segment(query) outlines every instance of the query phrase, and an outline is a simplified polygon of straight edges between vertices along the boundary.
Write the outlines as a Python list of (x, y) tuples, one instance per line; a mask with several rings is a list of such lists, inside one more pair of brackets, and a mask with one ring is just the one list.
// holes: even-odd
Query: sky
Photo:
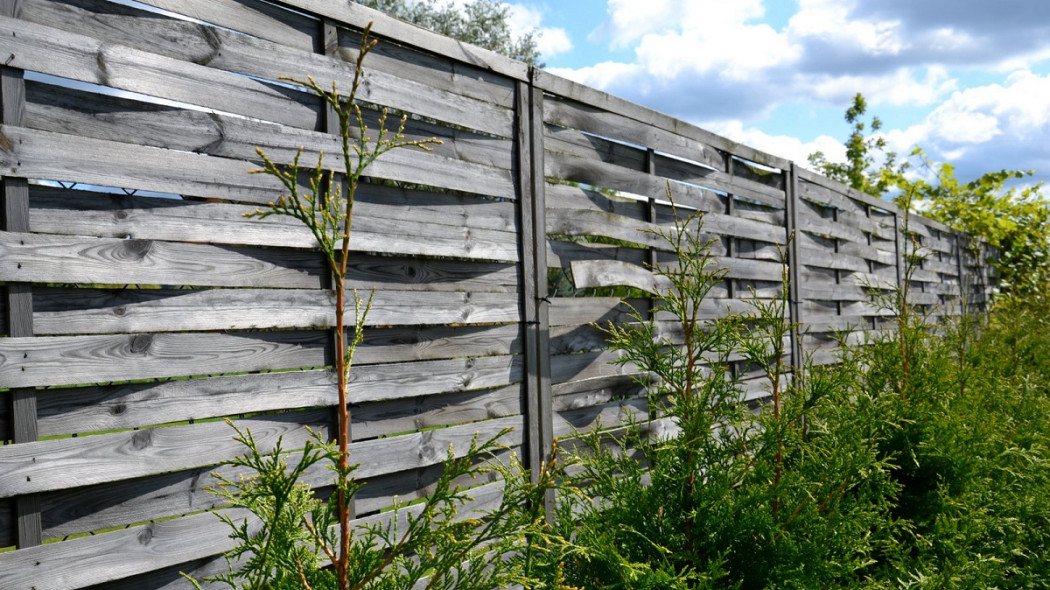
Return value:
[(512, 29), (535, 32), (546, 70), (689, 122), (742, 143), (806, 165), (807, 155), (820, 149), (832, 160), (844, 160), (842, 142), (851, 132), (843, 114), (857, 92), (867, 97), (868, 115), (879, 116), (889, 148), (904, 155), (921, 146), (934, 161), (952, 163), (963, 182), (1000, 168), (1037, 171), (1033, 181), (1050, 179), (1050, 0), (509, 0)]

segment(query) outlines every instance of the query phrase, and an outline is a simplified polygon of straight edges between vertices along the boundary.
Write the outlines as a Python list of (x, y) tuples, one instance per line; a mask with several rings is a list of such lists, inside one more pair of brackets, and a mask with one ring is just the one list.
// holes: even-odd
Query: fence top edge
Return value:
[(803, 180), (816, 184), (836, 192), (842, 195), (855, 200), (884, 210), (890, 213), (899, 214), (900, 211), (896, 204), (890, 201), (886, 201), (875, 196), (860, 191), (840, 182), (818, 173), (799, 166), (798, 169), (798, 177)]
[(333, 2), (329, 0), (279, 0), (279, 3), (321, 18), (331, 19), (338, 24), (362, 29), (372, 22), (372, 34), (387, 38), (398, 43), (498, 73), (520, 81), (529, 81), (529, 65), (489, 50), (450, 38), (387, 15), (379, 11), (354, 2)]
[(788, 170), (791, 161), (736, 142), (687, 122), (619, 97), (534, 67), (532, 73), (532, 81), (535, 86), (547, 92), (612, 112), (645, 124), (653, 126), (711, 146), (726, 153), (776, 169)]

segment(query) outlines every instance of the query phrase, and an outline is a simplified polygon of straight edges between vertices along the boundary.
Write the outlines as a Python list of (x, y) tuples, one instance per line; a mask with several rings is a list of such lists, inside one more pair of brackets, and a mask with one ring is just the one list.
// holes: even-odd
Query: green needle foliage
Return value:
[[(817, 588), (862, 586), (881, 543), (888, 535), (890, 502), (896, 489), (887, 462), (878, 455), (875, 437), (881, 431), (880, 404), (858, 387), (857, 373), (850, 366), (807, 367), (804, 373), (790, 373), (786, 346), (792, 326), (786, 317), (787, 281), (779, 298), (762, 300), (752, 296), (752, 312), (711, 320), (701, 319), (701, 303), (723, 279), (700, 232), (700, 215), (694, 214), (656, 232), (679, 255), (676, 265), (652, 268), (658, 287), (656, 313), (673, 319), (666, 323), (636, 309), (629, 324), (605, 326), (610, 346), (621, 353), (620, 362), (638, 366), (654, 417), (618, 430), (585, 434), (571, 459), (569, 490), (560, 505), (559, 531), (575, 543), (561, 561), (567, 583), (583, 588)], [(770, 389), (757, 414), (744, 401), (745, 385), (738, 374), (764, 377)]]
[[(370, 137), (357, 97), (364, 59), (375, 45), (366, 27), (349, 95), (341, 95), (334, 82), (329, 90), (312, 80), (289, 80), (317, 94), (338, 119), (343, 153), (335, 169), (325, 169), (322, 153), (315, 167), (305, 170), (300, 167), (301, 148), (289, 167), (275, 162), (258, 149), (265, 166), (255, 172), (276, 177), (288, 193), (248, 217), (290, 216), (310, 229), (330, 271), (336, 296), (335, 335), (338, 354), (333, 368), (338, 380), (338, 409), (334, 444), (317, 437), (297, 453), (286, 453), (280, 440), (269, 451), (258, 446), (250, 431), (236, 429), (236, 440), (246, 447), (246, 455), (227, 463), (247, 475), (235, 480), (221, 478), (216, 492), (233, 507), (247, 511), (251, 517), (223, 515), (238, 546), (227, 555), (231, 572), (209, 580), (237, 589), (251, 590), (468, 589), (490, 589), (527, 581), (531, 555), (548, 543), (542, 499), (554, 482), (553, 463), (542, 467), (534, 482), (513, 456), (505, 463), (496, 456), (509, 452), (498, 443), (508, 432), (504, 431), (483, 443), (476, 439), (461, 456), (450, 447), (441, 476), (422, 502), (395, 505), (394, 510), (357, 522), (351, 520), (350, 502), (363, 484), (353, 476), (357, 466), (350, 463), (347, 385), (355, 352), (362, 341), (365, 317), (372, 303), (353, 292), (355, 318), (349, 339), (345, 319), (348, 305), (345, 297), (355, 194), (370, 165), (387, 152), (404, 147), (427, 148), (438, 140), (410, 141), (404, 139), (405, 116), (393, 131), (386, 129), (387, 112), (382, 110), (374, 139)], [(476, 506), (466, 485), (491, 478), (502, 481), (502, 491), (497, 500)], [(323, 499), (309, 483), (319, 481), (324, 466), (330, 471), (332, 494)], [(309, 178), (308, 191), (299, 185), (302, 178)]]
[[(546, 486), (553, 485), (553, 470), (542, 471), (538, 485), (529, 483), (529, 475), (514, 459), (507, 465), (486, 460), (505, 449), (496, 442), (509, 431), (480, 444), (476, 439), (461, 457), (449, 449), (442, 474), (425, 499), (418, 503), (397, 505), (394, 510), (353, 526), (344, 580), (332, 565), (338, 562), (339, 532), (337, 495), (324, 499), (302, 480), (316, 474), (318, 465), (334, 470), (349, 496), (364, 485), (351, 477), (356, 465), (346, 475), (337, 468), (341, 454), (336, 446), (315, 437), (299, 454), (290, 468), (280, 442), (267, 452), (260, 449), (249, 431), (237, 429), (237, 440), (246, 446), (248, 454), (229, 463), (252, 474), (235, 480), (221, 478), (215, 492), (228, 501), (231, 508), (245, 509), (253, 515), (248, 519), (220, 516), (231, 528), (237, 547), (227, 555), (231, 571), (210, 580), (233, 588), (254, 589), (334, 590), (339, 588), (407, 590), (413, 588), (486, 590), (529, 581), (526, 560), (515, 554), (544, 540), (541, 497)], [(503, 481), (502, 494), (493, 507), (461, 515), (475, 500), (464, 484), (496, 474)]]

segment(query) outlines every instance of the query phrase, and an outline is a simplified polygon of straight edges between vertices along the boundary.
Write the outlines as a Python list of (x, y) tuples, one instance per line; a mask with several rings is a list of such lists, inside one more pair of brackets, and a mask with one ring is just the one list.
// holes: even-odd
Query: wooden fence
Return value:
[[(642, 264), (671, 262), (666, 246), (642, 230), (670, 223), (667, 188), (679, 206), (706, 211), (703, 227), (727, 276), (704, 309), (707, 318), (740, 308), (749, 291), (766, 298), (780, 291), (783, 251), (791, 275), (791, 317), (808, 327), (794, 348), (823, 360), (836, 330), (875, 328), (882, 314), (866, 287), (894, 288), (902, 282), (903, 255), (914, 242), (927, 255), (911, 277), (913, 301), (935, 314), (985, 302), (987, 266), (960, 246), (965, 240), (942, 225), (913, 216), (906, 236), (903, 215), (891, 204), (862, 194), (780, 159), (590, 88), (395, 21), (355, 4), (322, 0), (146, 0), (135, 7), (102, 0), (1, 0), (0, 5), (0, 169), (4, 214), (0, 237), (1, 315), (5, 318), (0, 357), (0, 548), (0, 588), (7, 590), (185, 588), (178, 571), (201, 575), (222, 569), (228, 531), (211, 512), (218, 500), (206, 491), (217, 463), (241, 453), (222, 417), (249, 428), (265, 447), (282, 435), (289, 447), (305, 439), (307, 426), (324, 433), (332, 422), (332, 291), (310, 233), (291, 219), (241, 217), (280, 194), (273, 178), (247, 173), (260, 165), (255, 147), (286, 163), (302, 145), (305, 161), (339, 148), (319, 99), (275, 80), (283, 74), (349, 83), (361, 28), (371, 20), (382, 43), (367, 61), (363, 100), (411, 114), (408, 135), (444, 139), (434, 152), (392, 151), (369, 171), (380, 181), (363, 186), (355, 222), (351, 283), (377, 292), (351, 381), (353, 451), (367, 484), (353, 508), (366, 519), (392, 502), (427, 493), (448, 447), (513, 426), (507, 442), (533, 465), (549, 452), (552, 438), (647, 409), (627, 369), (614, 365), (592, 323), (625, 318), (616, 288), (652, 282)], [(482, 500), (500, 491), (495, 481), (477, 490)], [(752, 380), (747, 395), (762, 396), (762, 383)]]

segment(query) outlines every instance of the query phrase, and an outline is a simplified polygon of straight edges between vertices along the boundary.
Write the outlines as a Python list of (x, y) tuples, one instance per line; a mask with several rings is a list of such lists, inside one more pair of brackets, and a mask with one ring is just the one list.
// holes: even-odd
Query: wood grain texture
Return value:
[(302, 288), (321, 288), (321, 261), (318, 254), (307, 251), (285, 250), (269, 250), (175, 243), (141, 239), (84, 238), (0, 232), (0, 281), (55, 283), (175, 285)]
[[(491, 51), (439, 35), (414, 25), (390, 17), (380, 12), (356, 3), (332, 3), (325, 0), (283, 0), (285, 4), (304, 12), (329, 18), (358, 29), (370, 23), (374, 34), (380, 37), (389, 37), (400, 43), (431, 53), (436, 54), (483, 69), (495, 72), (520, 81), (527, 81), (529, 71), (526, 65)], [(162, 0), (173, 4), (179, 0)]]
[(286, 9), (277, 5), (255, 0), (145, 0), (143, 3), (194, 19), (201, 20), (304, 51), (310, 51), (316, 47), (317, 39), (316, 19), (304, 14)]
[[(300, 147), (304, 150), (302, 161), (304, 167), (316, 164), (320, 151), (328, 155), (342, 153), (337, 137), (307, 129), (298, 129), (275, 123), (81, 91), (43, 83), (30, 83), (28, 91), (26, 126), (41, 130), (121, 143), (163, 148), (251, 161), (256, 168), (261, 163), (255, 148), (262, 148), (276, 162), (291, 163)], [(510, 198), (514, 195), (507, 171), (510, 165), (509, 141), (427, 122), (410, 120), (405, 129), (405, 140), (441, 139), (442, 143), (433, 147), (433, 153), (411, 148), (389, 152), (370, 167), (370, 176)], [(365, 108), (362, 119), (370, 130), (378, 129), (379, 112)], [(341, 159), (329, 157), (325, 167), (343, 170)], [(358, 128), (352, 127), (351, 136), (359, 136)]]
[[(12, 337), (25, 337), (34, 335), (32, 287), (25, 283), (9, 282), (4, 290), (5, 317), (1, 316), (6, 334)], [(33, 388), (15, 388), (8, 391), (10, 430), (12, 441), (16, 444), (38, 440), (37, 394)], [(4, 177), (0, 180), (0, 194), (2, 222), (0, 230), (25, 233), (29, 228), (28, 183), (24, 178)], [(23, 71), (0, 66), (0, 124), (19, 126), (24, 123), (26, 95)], [(14, 540), (17, 547), (22, 548), (38, 545), (42, 542), (41, 507), (39, 497), (30, 495), (16, 498), (11, 508), (11, 513), (14, 519)], [(22, 17), (23, 7), (19, 2), (5, 2), (0, 9), (0, 14), (6, 17)]]
[(53, 386), (144, 379), (324, 366), (323, 341), (316, 333), (268, 332), (253, 334), (188, 333), (180, 334), (144, 334), (101, 336), (10, 338), (0, 341), (0, 379), (14, 387)]
[(248, 173), (258, 167), (250, 162), (157, 148), (83, 138), (77, 136), (3, 126), (0, 131), (0, 171), (5, 175), (135, 189), (266, 204), (279, 198), (283, 191), (278, 181), (268, 176)]
[[(153, 584), (171, 580), (175, 569), (194, 571), (194, 566), (204, 565), (199, 572), (204, 574), (224, 571), (206, 564), (210, 558), (233, 547), (228, 535), (229, 528), (212, 513), (206, 512), (166, 521), (136, 526), (120, 530), (47, 545), (26, 551), (10, 552), (0, 555), (0, 583), (13, 590), (73, 590), (83, 588), (141, 588), (143, 584)], [(501, 484), (494, 482), (479, 486), (470, 492), (475, 500), (461, 508), (460, 517), (479, 516), (498, 505), (502, 492)], [(399, 512), (372, 515), (353, 521), (353, 526), (376, 525), (392, 518), (404, 518), (405, 514), (413, 511), (410, 507)], [(235, 522), (252, 519), (244, 511), (225, 510)], [(161, 572), (152, 577), (149, 572)]]
[[(332, 80), (352, 80), (355, 56), (349, 54), (350, 61), (290, 48), (276, 43), (226, 30), (158, 16), (147, 12), (110, 8), (105, 3), (77, 0), (72, 4), (34, 3), (35, 10), (28, 12), (23, 18), (72, 33), (86, 35), (103, 42), (105, 47), (120, 46), (214, 69), (274, 80), (282, 76), (293, 76), (300, 79), (311, 77), (326, 87)], [(456, 92), (451, 78), (445, 88), (429, 79), (418, 80), (398, 66), (399, 60), (369, 60), (359, 99), (509, 138), (511, 115), (508, 104), (498, 105)], [(257, 112), (240, 113), (257, 117)], [(478, 85), (467, 82), (468, 87)]]
[[(232, 439), (230, 426), (222, 422), (204, 423), (148, 429), (9, 445), (0, 448), (0, 471), (4, 476), (0, 488), (0, 498), (122, 480), (173, 471), (211, 466), (244, 453), (244, 447)], [(386, 438), (351, 443), (351, 452), (359, 465), (355, 475), (362, 478), (436, 464), (444, 460), (451, 444), (463, 451), (476, 435), (487, 441), (501, 431), (521, 424), (520, 418), (500, 418), (492, 420)], [(292, 419), (254, 419), (243, 424), (250, 429), (260, 449), (264, 454), (282, 439), (284, 448), (294, 449), (302, 446), (310, 435), (305, 426)], [(509, 444), (520, 444), (522, 433), (511, 431), (503, 441)]]
[[(737, 143), (674, 118), (586, 86), (544, 71), (537, 71), (536, 83), (547, 92), (586, 105), (586, 108), (598, 111), (606, 111), (642, 124), (638, 127), (648, 126), (664, 131), (668, 131), (711, 147), (721, 152), (730, 154), (774, 168), (787, 168), (788, 161)], [(650, 146), (658, 149), (661, 147), (641, 138), (631, 143)], [(673, 153), (677, 150), (666, 150)]]
[[(313, 129), (318, 115), (316, 101), (299, 92), (236, 74), (116, 44), (109, 43), (87, 36), (25, 21), (0, 17), (0, 31), (12, 57), (10, 66), (94, 84), (280, 123), (307, 129)], [(301, 102), (305, 97), (312, 105)]]
[[(330, 406), (336, 402), (335, 381), (328, 369), (316, 369), (215, 377), (201, 377), (154, 382), (49, 389), (39, 400), (40, 428), (45, 437), (139, 428), (159, 424), (198, 420), (235, 414), (289, 410), (297, 408)], [(359, 367), (362, 381), (367, 382), (364, 376), (369, 374), (367, 367)]]
[(576, 261), (571, 264), (571, 271), (576, 289), (600, 287), (625, 286), (639, 289), (655, 295), (667, 292), (671, 287), (670, 280), (643, 267), (631, 264), (615, 261)]
[[(151, 239), (300, 248), (314, 248), (316, 241), (308, 228), (298, 220), (285, 216), (274, 216), (263, 219), (246, 218), (245, 214), (258, 210), (250, 206), (148, 197), (136, 197), (47, 188), (34, 189), (30, 219), (35, 232), (66, 235), (131, 238), (147, 236)], [(370, 203), (366, 197), (355, 210), (355, 226), (350, 248), (356, 252), (427, 255), (489, 260), (515, 261), (518, 255), (514, 248), (516, 237), (512, 226), (489, 229), (484, 226), (503, 226), (503, 203), (478, 202), (476, 214), (468, 204), (442, 206), (442, 195), (434, 195), (431, 206), (419, 206)]]
[[(228, 537), (228, 526), (222, 523), (214, 514), (206, 512), (188, 517), (133, 527), (127, 529), (50, 544), (0, 555), (0, 584), (12, 590), (74, 590), (139, 574), (201, 558), (216, 555), (232, 548), (232, 541)], [(244, 519), (247, 513), (237, 512), (231, 515)]]
[[(240, 289), (176, 290), (160, 289), (103, 291), (82, 289), (70, 290), (38, 290), (35, 318), (38, 323), (37, 335), (62, 335), (175, 331), (248, 330), (277, 328), (320, 329), (333, 327), (335, 296), (331, 291), (287, 289)], [(365, 325), (479, 324), (516, 322), (520, 317), (518, 298), (514, 294), (496, 293), (405, 291), (359, 291), (358, 296), (366, 302), (371, 295), (373, 303)]]

